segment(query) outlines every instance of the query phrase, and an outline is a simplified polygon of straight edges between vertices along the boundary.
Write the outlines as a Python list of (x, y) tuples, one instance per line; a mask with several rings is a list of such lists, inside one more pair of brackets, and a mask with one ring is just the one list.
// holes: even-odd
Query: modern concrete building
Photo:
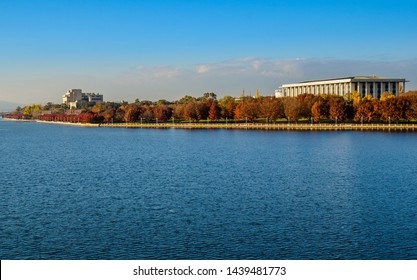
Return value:
[(91, 93), (83, 93), (81, 89), (71, 89), (67, 91), (67, 92), (63, 97), (63, 103), (69, 105), (70, 109), (77, 109), (82, 107), (82, 105), (88, 103), (92, 105), (98, 104), (103, 102), (103, 95), (99, 94)]
[(363, 97), (369, 95), (371, 95), (376, 98), (380, 98), (383, 92), (387, 92), (392, 93), (397, 96), (401, 93), (405, 91), (405, 87), (406, 79), (402, 78), (390, 78), (375, 76), (356, 76), (351, 77), (323, 80), (308, 81), (292, 84), (285, 84), (275, 92), (276, 97), (296, 96), (298, 95), (307, 93), (312, 94), (332, 94), (342, 96), (349, 94), (353, 92), (358, 92)]

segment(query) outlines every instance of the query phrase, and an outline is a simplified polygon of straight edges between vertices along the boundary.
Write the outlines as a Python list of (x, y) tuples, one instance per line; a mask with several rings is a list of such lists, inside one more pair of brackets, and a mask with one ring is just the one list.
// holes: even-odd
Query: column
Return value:
[(383, 92), (382, 87), (384, 84), (381, 82), (379, 82), (379, 86), (377, 94), (378, 94), (378, 99), (382, 97), (381, 96)]
[(373, 85), (373, 97), (376, 98), (377, 98), (376, 86), (376, 82), (373, 82), (372, 87)]
[(405, 87), (405, 80), (403, 83), (403, 91), (401, 92), (405, 93), (406, 92)]
[(368, 94), (368, 82), (365, 82), (365, 96), (369, 95)]

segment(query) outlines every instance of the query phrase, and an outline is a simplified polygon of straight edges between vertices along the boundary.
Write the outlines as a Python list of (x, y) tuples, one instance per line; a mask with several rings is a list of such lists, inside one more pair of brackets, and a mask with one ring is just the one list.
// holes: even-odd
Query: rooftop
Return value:
[(299, 82), (300, 83), (305, 83), (320, 82), (324, 81), (343, 80), (350, 80), (365, 81), (370, 80), (368, 81), (379, 80), (392, 80), (405, 81), (405, 79), (403, 78), (393, 78), (378, 76), (352, 76), (350, 77), (332, 78), (328, 79), (314, 80)]

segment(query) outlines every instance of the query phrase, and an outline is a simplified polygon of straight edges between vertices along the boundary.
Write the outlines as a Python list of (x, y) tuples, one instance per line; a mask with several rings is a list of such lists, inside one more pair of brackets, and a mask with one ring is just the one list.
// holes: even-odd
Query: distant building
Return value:
[(63, 103), (68, 105), (71, 109), (77, 109), (81, 108), (83, 104), (87, 104), (93, 105), (101, 103), (103, 103), (103, 95), (99, 94), (91, 93), (83, 93), (81, 89), (71, 89), (67, 91), (67, 92), (63, 97)]
[(397, 96), (401, 93), (405, 91), (405, 87), (406, 79), (402, 78), (390, 78), (374, 76), (355, 76), (351, 77), (323, 80), (306, 81), (292, 84), (285, 84), (275, 92), (276, 97), (280, 97), (295, 96), (308, 93), (317, 95), (320, 94), (333, 94), (341, 96), (354, 92), (358, 92), (363, 97), (371, 94), (375, 98), (380, 98), (383, 92), (387, 92), (392, 93)]

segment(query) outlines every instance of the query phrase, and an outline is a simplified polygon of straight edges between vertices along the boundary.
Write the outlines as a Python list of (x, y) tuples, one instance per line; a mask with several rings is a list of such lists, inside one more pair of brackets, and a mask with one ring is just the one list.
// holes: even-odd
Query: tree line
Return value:
[(220, 99), (213, 93), (205, 93), (199, 98), (187, 95), (175, 102), (160, 100), (156, 102), (135, 100), (132, 104), (108, 102), (97, 104), (89, 108), (81, 110), (70, 110), (63, 105), (58, 105), (49, 103), (44, 106), (34, 104), (17, 110), (7, 117), (22, 118), (31, 118), (48, 121), (89, 122), (101, 123), (136, 122), (165, 122), (169, 121), (178, 122), (182, 121), (195, 122), (204, 120), (217, 121), (257, 121), (274, 122), (279, 121), (296, 122), (300, 121), (319, 122), (344, 122), (348, 121), (361, 122), (369, 122), (376, 121), (389, 122), (408, 121), (417, 120), (417, 91), (411, 91), (397, 97), (389, 93), (383, 93), (380, 99), (376, 99), (371, 96), (360, 97), (359, 93), (355, 92), (347, 96), (302, 94), (295, 97), (252, 97), (242, 96), (238, 99), (228, 95)]

